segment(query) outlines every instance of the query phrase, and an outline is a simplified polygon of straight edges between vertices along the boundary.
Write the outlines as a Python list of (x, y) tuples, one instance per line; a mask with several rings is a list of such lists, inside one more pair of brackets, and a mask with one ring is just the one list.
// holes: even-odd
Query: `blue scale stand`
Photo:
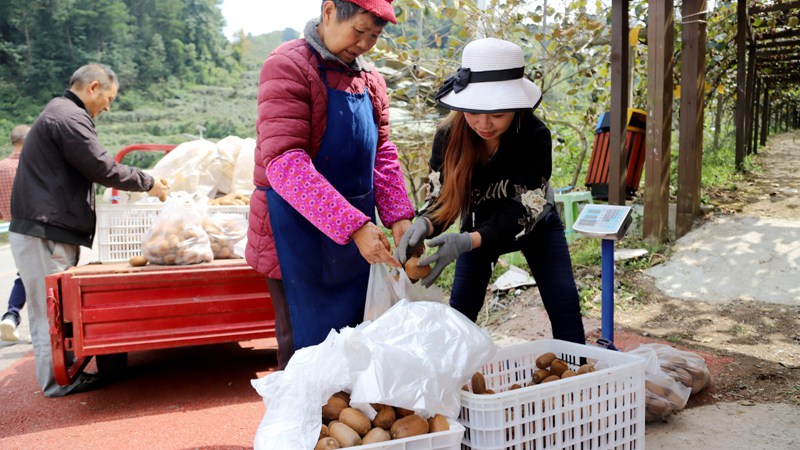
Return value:
[(614, 313), (614, 242), (624, 237), (632, 221), (631, 207), (626, 206), (595, 204), (587, 204), (583, 209), (573, 225), (573, 230), (585, 236), (601, 239), (601, 276), (602, 280), (601, 291), (602, 296), (601, 311), (601, 339), (597, 339), (597, 344), (611, 350), (617, 350), (613, 343)]

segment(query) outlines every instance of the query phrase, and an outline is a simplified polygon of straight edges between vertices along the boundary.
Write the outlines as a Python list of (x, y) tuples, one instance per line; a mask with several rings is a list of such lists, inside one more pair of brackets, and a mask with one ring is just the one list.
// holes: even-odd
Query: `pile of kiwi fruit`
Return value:
[(449, 430), (449, 422), (444, 416), (437, 414), (427, 419), (410, 410), (383, 404), (370, 404), (377, 413), (374, 419), (370, 420), (363, 412), (350, 406), (350, 397), (347, 392), (341, 391), (331, 396), (322, 408), (322, 419), (323, 423), (315, 450), (327, 450), (352, 447), (371, 444)]
[[(513, 390), (521, 388), (568, 378), (596, 371), (594, 365), (590, 363), (583, 364), (576, 370), (572, 370), (566, 362), (559, 358), (552, 352), (547, 352), (537, 357), (535, 361), (536, 369), (533, 374), (531, 381), (527, 385), (515, 384), (511, 385), (507, 390)], [(465, 386), (461, 388), (466, 391), (470, 391), (475, 394), (496, 394), (494, 390), (486, 388), (486, 382), (482, 373), (476, 372), (472, 377), (470, 386)]]

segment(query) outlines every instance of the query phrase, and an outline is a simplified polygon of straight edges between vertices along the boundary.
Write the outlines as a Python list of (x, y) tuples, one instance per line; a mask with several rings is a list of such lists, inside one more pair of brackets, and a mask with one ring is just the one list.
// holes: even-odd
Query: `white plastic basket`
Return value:
[(459, 450), (462, 439), (465, 429), (461, 424), (454, 420), (448, 419), (450, 426), (449, 430), (406, 438), (354, 447), (360, 450)]
[[(149, 229), (164, 206), (163, 202), (151, 204), (97, 204), (96, 210), (97, 216), (96, 246), (100, 262), (127, 261), (130, 257), (141, 254), (141, 245), (144, 234)], [(210, 205), (207, 213), (236, 213), (249, 218), (249, 205)]]
[[(644, 449), (645, 425), (645, 360), (637, 356), (594, 346), (583, 345), (557, 340), (539, 340), (500, 348), (494, 359), (482, 368), (487, 388), (497, 393), (477, 395), (467, 391), (461, 391), (461, 411), (459, 420), (466, 428), (461, 449), (487, 450), (588, 449)], [(561, 380), (508, 391), (514, 383), (524, 386), (531, 382), (537, 356), (547, 352), (553, 352), (574, 370), (587, 360), (601, 364), (603, 369)]]

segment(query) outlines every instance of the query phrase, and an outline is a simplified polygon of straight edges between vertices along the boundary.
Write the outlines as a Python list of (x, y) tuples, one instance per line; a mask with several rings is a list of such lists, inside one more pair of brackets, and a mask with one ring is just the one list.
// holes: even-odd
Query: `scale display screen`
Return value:
[(574, 231), (590, 237), (618, 240), (624, 236), (632, 221), (631, 207), (627, 206), (613, 205), (588, 204), (583, 209), (572, 227)]

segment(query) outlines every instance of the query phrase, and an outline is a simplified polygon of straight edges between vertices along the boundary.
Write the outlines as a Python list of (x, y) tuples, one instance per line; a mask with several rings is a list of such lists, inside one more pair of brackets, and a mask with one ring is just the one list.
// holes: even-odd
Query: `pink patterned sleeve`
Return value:
[(403, 219), (413, 219), (415, 212), (407, 193), (404, 177), (398, 161), (397, 147), (387, 139), (377, 150), (374, 173), (375, 200), (381, 222), (384, 226), (389, 227), (396, 222)]
[(273, 189), (305, 218), (335, 242), (342, 245), (350, 242), (352, 234), (371, 219), (349, 203), (314, 167), (309, 155), (301, 150), (291, 150), (271, 160), (266, 169), (266, 175)]

